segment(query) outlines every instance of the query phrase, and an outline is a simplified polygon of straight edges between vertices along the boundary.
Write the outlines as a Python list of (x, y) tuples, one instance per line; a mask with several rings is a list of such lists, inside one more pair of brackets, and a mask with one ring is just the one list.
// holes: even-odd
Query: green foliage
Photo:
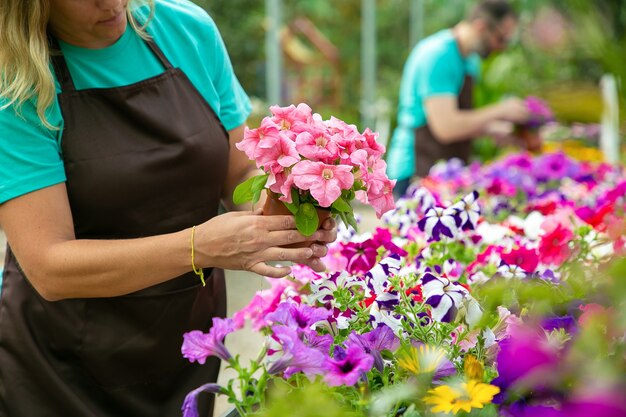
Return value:
[(329, 388), (320, 382), (316, 382), (312, 383), (304, 382), (301, 387), (296, 387), (286, 382), (279, 379), (275, 379), (274, 384), (270, 389), (268, 394), (267, 409), (250, 415), (257, 417), (282, 417), (286, 416), (299, 417), (358, 417), (364, 415), (354, 411), (340, 402), (336, 394), (332, 392)]

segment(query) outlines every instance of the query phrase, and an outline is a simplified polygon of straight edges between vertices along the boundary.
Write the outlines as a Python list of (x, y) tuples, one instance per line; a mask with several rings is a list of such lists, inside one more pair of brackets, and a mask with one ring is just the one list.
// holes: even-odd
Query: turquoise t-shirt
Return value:
[(434, 96), (449, 95), (458, 96), (462, 88), (464, 79), (467, 74), (477, 79), (480, 69), (480, 58), (476, 53), (464, 58), (461, 54), (451, 29), (446, 29), (429, 36), (417, 44), (409, 56), (404, 68), (401, 82), (397, 118), (397, 126), (394, 132), (389, 146), (387, 158), (387, 172), (390, 178), (399, 179), (407, 179), (413, 175), (415, 167), (414, 138), (414, 129), (426, 125), (426, 115), (424, 107), (424, 100)]
[[(224, 44), (215, 24), (205, 11), (187, 0), (156, 0), (154, 18), (146, 29), (174, 67), (179, 67), (188, 77), (215, 112), (226, 129), (230, 130), (243, 124), (252, 110), (250, 101), (235, 75)], [(49, 130), (40, 123), (34, 102), (24, 103), (18, 116), (13, 106), (0, 111), (0, 203), (30, 192), (66, 181), (60, 146), (63, 123), (58, 100), (47, 111), (48, 121), (61, 130)], [(90, 88), (108, 88), (128, 85), (152, 77), (164, 72), (163, 66), (142, 38), (128, 25), (126, 32), (114, 45), (101, 49), (86, 49), (59, 42), (76, 88), (80, 90)], [(139, 20), (144, 22), (147, 15), (147, 8), (143, 7), (135, 11)], [(57, 93), (61, 90), (57, 82)], [(0, 100), (0, 106), (7, 101)]]

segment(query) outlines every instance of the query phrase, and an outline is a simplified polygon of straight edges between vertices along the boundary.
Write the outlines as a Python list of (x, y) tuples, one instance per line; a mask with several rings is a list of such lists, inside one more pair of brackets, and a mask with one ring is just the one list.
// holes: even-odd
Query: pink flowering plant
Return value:
[(530, 118), (525, 126), (535, 129), (540, 127), (549, 122), (554, 121), (554, 115), (551, 109), (547, 103), (543, 100), (535, 96), (527, 96), (524, 101), (528, 110), (530, 114)]
[[(288, 279), (268, 280), (269, 288), (258, 292), (246, 307), (227, 319), (216, 319), (208, 333), (193, 331), (185, 334), (181, 353), (192, 362), (202, 363), (210, 356), (220, 357), (239, 375), (224, 386), (209, 383), (189, 393), (183, 409), (185, 417), (196, 417), (195, 402), (200, 391), (225, 395), (241, 415), (289, 415), (294, 403), (304, 405), (304, 398), (315, 395), (313, 415), (413, 417), (468, 416), (525, 416), (575, 417), (591, 415), (626, 416), (626, 402), (620, 392), (626, 391), (626, 325), (625, 247), (626, 173), (622, 167), (577, 162), (559, 154), (537, 156), (515, 154), (488, 165), (464, 167), (453, 162), (437, 167), (430, 176), (412, 185), (407, 196), (382, 218), (384, 226), (359, 235), (343, 226), (324, 261), (329, 270), (319, 274), (304, 266), (294, 266)], [(258, 356), (245, 365), (224, 346), (224, 337), (246, 325), (263, 336)]]
[(305, 235), (311, 235), (320, 225), (316, 208), (328, 209), (346, 224), (357, 227), (351, 203), (355, 198), (361, 202), (372, 206), (379, 217), (394, 207), (392, 192), (395, 181), (386, 176), (386, 164), (382, 157), (386, 148), (377, 142), (377, 134), (367, 129), (361, 134), (354, 125), (350, 125), (334, 117), (324, 120), (307, 105), (303, 103), (286, 107), (270, 106), (271, 116), (264, 118), (258, 128), (245, 130), (243, 140), (235, 145), (265, 173), (249, 179), (238, 186), (234, 193), (234, 200), (238, 205), (248, 201), (258, 202), (264, 189), (281, 201), (295, 217), (298, 230)]

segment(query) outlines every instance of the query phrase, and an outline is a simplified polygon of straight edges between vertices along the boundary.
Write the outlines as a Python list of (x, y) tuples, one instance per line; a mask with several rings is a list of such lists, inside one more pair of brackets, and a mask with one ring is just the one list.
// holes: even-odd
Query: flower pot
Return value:
[(537, 153), (541, 151), (542, 145), (542, 140), (537, 129), (533, 129), (525, 126), (521, 126), (518, 130), (519, 135), (522, 139), (524, 143), (526, 149), (530, 152)]
[[(279, 195), (268, 191), (266, 200), (263, 209), (263, 215), (293, 215), (285, 205), (283, 202), (278, 199)], [(327, 209), (316, 207), (317, 214), (319, 220), (318, 229), (325, 220), (331, 216), (331, 211)], [(312, 242), (302, 242), (288, 245), (284, 245), (284, 247), (294, 248), (311, 246)]]

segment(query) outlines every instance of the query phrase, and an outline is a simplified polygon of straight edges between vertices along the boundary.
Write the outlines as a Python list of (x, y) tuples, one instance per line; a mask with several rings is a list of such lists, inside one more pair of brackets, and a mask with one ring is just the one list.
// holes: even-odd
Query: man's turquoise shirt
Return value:
[(414, 129), (426, 125), (426, 116), (424, 106), (424, 100), (431, 97), (444, 95), (459, 96), (466, 74), (477, 79), (480, 69), (480, 58), (474, 54), (468, 57), (463, 57), (451, 29), (446, 29), (432, 35), (419, 42), (410, 54), (404, 67), (400, 89), (399, 102), (397, 117), (397, 126), (393, 134), (386, 159), (388, 165), (387, 172), (390, 178), (399, 179), (407, 179), (413, 175), (415, 167), (414, 136)]

